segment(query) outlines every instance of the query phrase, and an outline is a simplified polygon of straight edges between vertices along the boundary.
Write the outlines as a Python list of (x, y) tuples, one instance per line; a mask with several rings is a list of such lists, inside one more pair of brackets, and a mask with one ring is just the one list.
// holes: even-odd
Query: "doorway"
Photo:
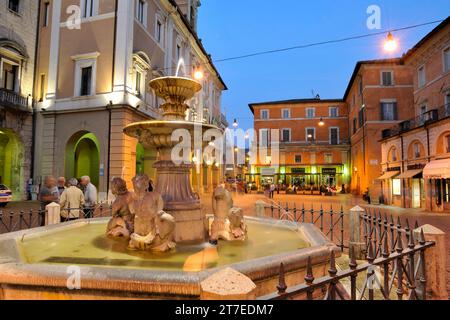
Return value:
[(412, 208), (421, 208), (421, 184), (419, 179), (413, 179), (412, 182)]

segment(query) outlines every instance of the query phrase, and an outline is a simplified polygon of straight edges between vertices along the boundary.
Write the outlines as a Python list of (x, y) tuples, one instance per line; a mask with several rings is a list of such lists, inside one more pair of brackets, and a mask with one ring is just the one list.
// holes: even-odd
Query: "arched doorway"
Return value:
[(66, 146), (65, 165), (65, 174), (68, 179), (74, 177), (79, 179), (83, 176), (89, 176), (92, 183), (99, 188), (100, 164), (100, 149), (98, 139), (94, 134), (87, 132), (78, 132), (70, 138)]
[(13, 197), (16, 201), (21, 198), (24, 191), (23, 170), (22, 166), (24, 153), (23, 152), (23, 145), (19, 137), (10, 129), (0, 129), (0, 183), (6, 185), (13, 193)]

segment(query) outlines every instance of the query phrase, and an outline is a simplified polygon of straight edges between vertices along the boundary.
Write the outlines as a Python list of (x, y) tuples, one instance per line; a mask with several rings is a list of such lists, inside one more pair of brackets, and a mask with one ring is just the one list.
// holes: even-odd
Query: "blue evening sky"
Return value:
[[(382, 30), (399, 28), (446, 18), (450, 13), (450, 0), (342, 0), (338, 1), (324, 0), (305, 1), (301, 0), (203, 0), (200, 8), (198, 32), (207, 50), (215, 60), (256, 52), (336, 39), (380, 31), (368, 29), (366, 23), (368, 16), (366, 11), (369, 6), (374, 4), (381, 7)], [(345, 42), (233, 61), (215, 63), (230, 90), (223, 94), (222, 106), (230, 123), (237, 117), (241, 128), (247, 129), (253, 126), (252, 114), (248, 108), (248, 103), (299, 98), (311, 98), (315, 94), (320, 94), (321, 98), (342, 98), (357, 61), (393, 57), (380, 50), (384, 36), (380, 36)], [(437, 25), (432, 25), (393, 34), (400, 42), (399, 51), (393, 56), (402, 55)]]

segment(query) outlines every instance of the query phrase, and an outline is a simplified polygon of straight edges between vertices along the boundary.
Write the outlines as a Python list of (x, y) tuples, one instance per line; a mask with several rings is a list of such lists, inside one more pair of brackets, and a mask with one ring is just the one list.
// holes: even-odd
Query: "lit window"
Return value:
[(392, 187), (393, 195), (396, 196), (401, 196), (401, 180), (399, 179), (393, 179), (392, 182)]
[(311, 142), (315, 141), (315, 136), (316, 138), (315, 132), (315, 128), (307, 128), (306, 131), (306, 140), (307, 142)]
[(18, 0), (9, 0), (8, 6), (9, 10), (13, 11), (17, 13), (19, 13), (20, 5), (20, 1)]
[(261, 119), (266, 120), (270, 119), (269, 118), (269, 111), (267, 110), (261, 110)]
[(391, 71), (384, 71), (380, 74), (382, 74), (382, 86), (393, 86), (394, 82), (393, 81), (393, 72)]
[(2, 88), (12, 91), (19, 92), (19, 80), (18, 76), (19, 72), (19, 66), (15, 64), (9, 63), (5, 61), (3, 61), (3, 71), (2, 75), (3, 77), (1, 85)]
[(418, 84), (419, 88), (425, 86), (426, 82), (426, 80), (425, 67), (423, 66), (418, 69)]

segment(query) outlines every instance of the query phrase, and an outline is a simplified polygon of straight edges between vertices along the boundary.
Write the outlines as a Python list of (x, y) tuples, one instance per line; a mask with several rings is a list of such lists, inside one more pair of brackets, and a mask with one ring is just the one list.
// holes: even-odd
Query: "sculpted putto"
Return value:
[(232, 197), (229, 191), (222, 184), (215, 189), (213, 195), (212, 204), (214, 216), (214, 220), (211, 226), (210, 242), (213, 244), (217, 244), (218, 240), (235, 241), (242, 241), (246, 240), (247, 232), (247, 226), (245, 225), (243, 213), (242, 209), (234, 207)]
[(134, 231), (134, 215), (130, 211), (129, 205), (133, 200), (133, 193), (128, 191), (126, 183), (123, 179), (119, 178), (114, 178), (112, 181), (112, 193), (116, 198), (112, 205), (112, 218), (108, 224), (107, 229), (107, 235), (116, 238), (123, 237), (128, 238)]
[(134, 199), (130, 204), (130, 210), (134, 217), (134, 233), (130, 236), (129, 250), (148, 250), (160, 252), (165, 252), (172, 249), (177, 245), (173, 242), (175, 227), (175, 219), (170, 215), (163, 211), (164, 205), (161, 195), (155, 192), (147, 192), (150, 180), (147, 175), (138, 175), (133, 180), (135, 195)]

